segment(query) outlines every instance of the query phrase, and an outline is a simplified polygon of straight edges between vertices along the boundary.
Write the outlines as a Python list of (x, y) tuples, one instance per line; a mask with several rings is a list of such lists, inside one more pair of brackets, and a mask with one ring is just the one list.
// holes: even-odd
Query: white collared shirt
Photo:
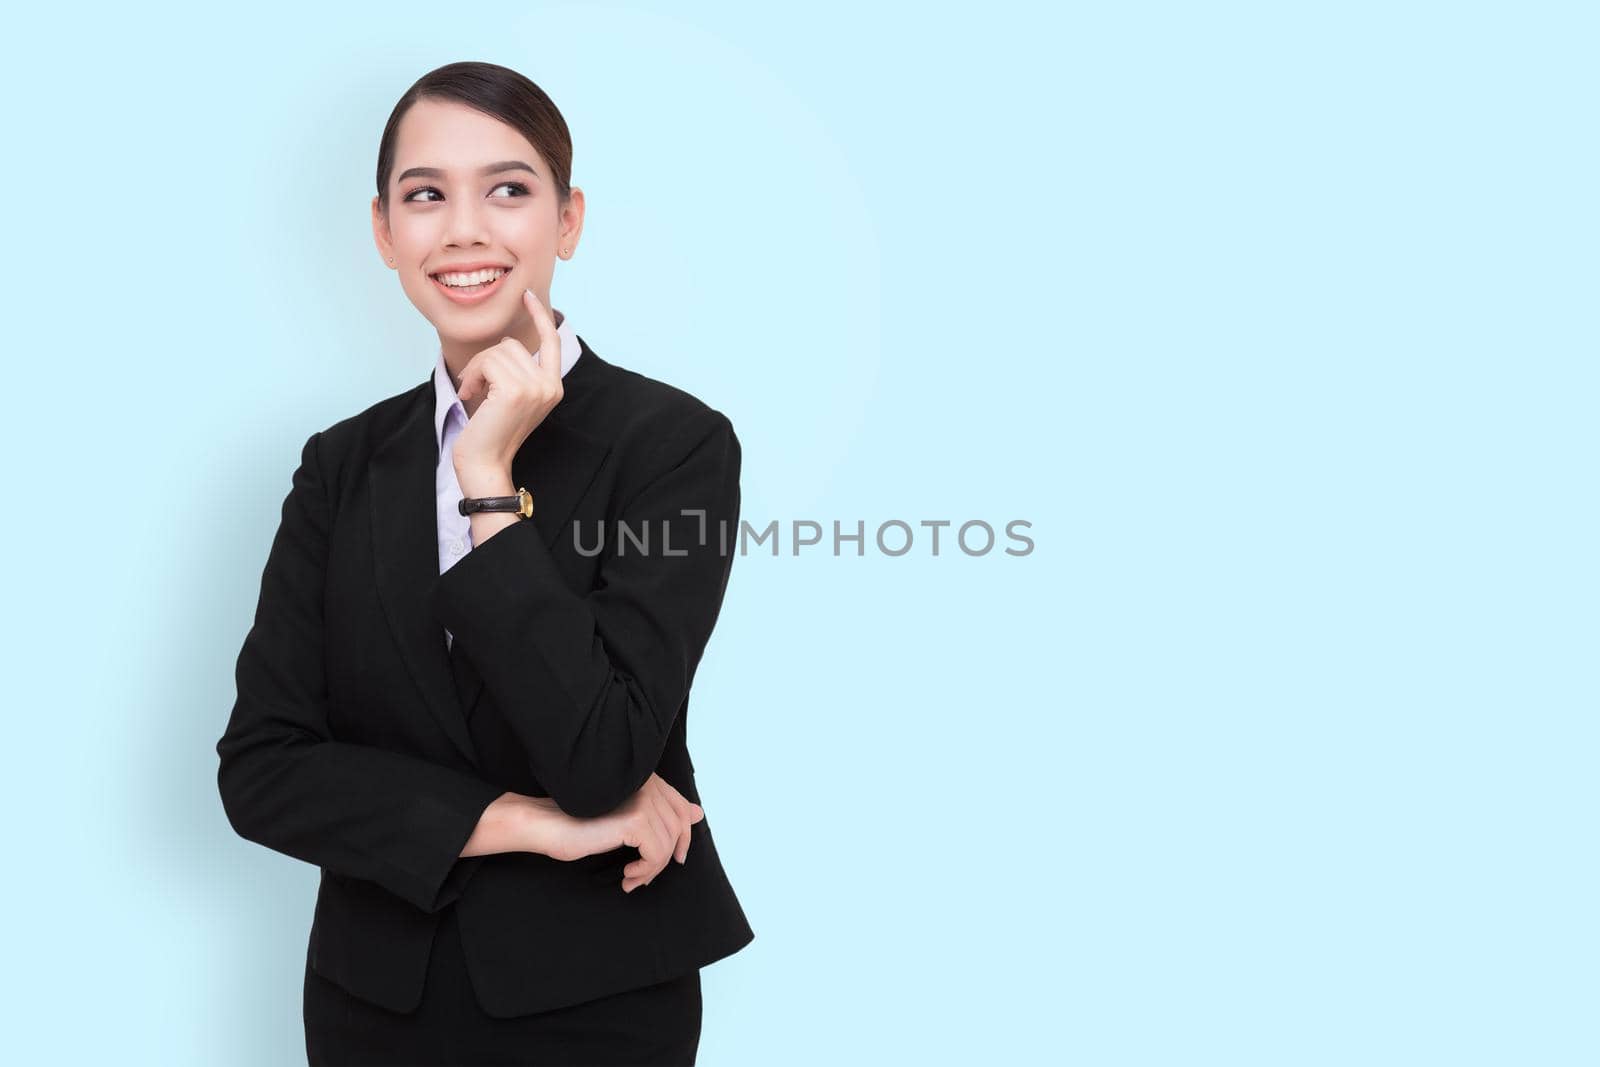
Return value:
[[(462, 495), (453, 462), (453, 445), (468, 419), (449, 374), (441, 346), (437, 353), (433, 378), (435, 397), (434, 428), (438, 451), (435, 482), (439, 573), (443, 573), (472, 549), (470, 517), (460, 514), (458, 505)], [(559, 309), (552, 309), (558, 321), (557, 333), (560, 342), (561, 374), (564, 378), (581, 354), (581, 347), (570, 321)], [(447, 645), (452, 638), (446, 630)]]

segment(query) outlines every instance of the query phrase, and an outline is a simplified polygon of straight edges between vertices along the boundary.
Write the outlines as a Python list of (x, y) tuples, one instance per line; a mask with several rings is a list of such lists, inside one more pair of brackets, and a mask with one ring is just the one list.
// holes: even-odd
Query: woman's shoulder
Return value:
[(372, 403), (356, 413), (342, 418), (319, 431), (325, 446), (340, 452), (359, 450), (365, 444), (369, 450), (375, 443), (380, 443), (407, 422), (416, 419), (424, 408), (431, 411), (433, 400), (433, 386), (431, 377), (426, 381)]
[(594, 360), (587, 375), (573, 382), (578, 388), (569, 387), (556, 411), (566, 407), (565, 418), (572, 423), (612, 437), (642, 437), (657, 440), (685, 435), (705, 434), (720, 428), (733, 429), (729, 417), (700, 397), (682, 387), (600, 357), (585, 342), (583, 354), (568, 378), (588, 359)]

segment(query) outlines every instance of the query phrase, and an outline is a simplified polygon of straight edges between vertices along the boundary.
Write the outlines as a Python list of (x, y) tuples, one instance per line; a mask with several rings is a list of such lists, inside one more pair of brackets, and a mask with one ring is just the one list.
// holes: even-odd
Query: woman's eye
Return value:
[[(496, 198), (512, 198), (530, 195), (528, 187), (524, 184), (519, 182), (504, 182), (494, 187), (492, 193), (501, 189), (509, 189), (514, 191), (510, 196), (502, 196)], [(431, 199), (423, 199), (423, 194), (434, 194), (434, 197), (439, 197), (438, 191), (432, 187), (421, 187), (409, 193), (402, 197), (402, 202), (435, 202)]]

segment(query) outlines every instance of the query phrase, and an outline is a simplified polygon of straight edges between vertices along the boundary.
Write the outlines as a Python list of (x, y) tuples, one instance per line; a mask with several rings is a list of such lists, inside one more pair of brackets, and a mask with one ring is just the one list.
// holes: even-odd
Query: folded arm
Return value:
[(328, 724), (322, 609), (330, 511), (318, 463), (318, 433), (305, 443), (263, 575), (255, 616), (236, 665), (237, 698), (224, 734), (217, 743), (219, 792), (230, 824), (242, 837), (340, 875), (374, 881), (420, 909), (434, 912), (457, 898), (467, 869), (455, 865), (484, 812), (505, 790), (474, 776), (400, 752), (332, 740)]

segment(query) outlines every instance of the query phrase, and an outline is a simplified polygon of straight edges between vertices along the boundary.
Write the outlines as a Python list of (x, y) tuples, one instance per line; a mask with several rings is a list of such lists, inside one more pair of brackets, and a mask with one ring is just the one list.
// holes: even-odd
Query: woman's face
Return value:
[[(456, 102), (420, 100), (403, 115), (397, 134), (395, 161), (388, 183), (389, 209), (385, 219), (376, 196), (372, 204), (374, 235), (386, 265), (393, 266), (409, 299), (437, 329), (447, 350), (482, 349), (509, 335), (537, 337), (520, 293), (529, 288), (549, 306), (549, 288), (557, 257), (568, 258), (575, 250), (583, 219), (583, 194), (575, 186), (566, 205), (560, 205), (549, 166), (524, 136), (498, 119)], [(470, 303), (456, 301), (434, 275), (478, 263), (510, 268), (487, 295)]]

